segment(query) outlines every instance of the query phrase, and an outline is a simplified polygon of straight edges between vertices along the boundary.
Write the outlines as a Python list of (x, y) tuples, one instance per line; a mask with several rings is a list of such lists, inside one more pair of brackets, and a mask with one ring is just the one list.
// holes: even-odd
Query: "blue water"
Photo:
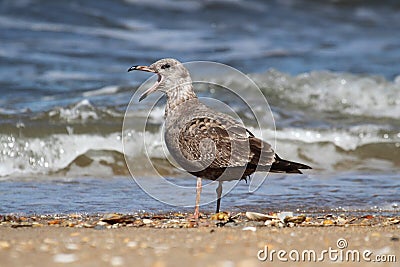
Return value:
[[(270, 175), (261, 187), (254, 193), (248, 193), (248, 185), (244, 182), (239, 183), (222, 198), (222, 210), (238, 212), (251, 211), (265, 212), (292, 211), (296, 213), (321, 214), (332, 212), (346, 213), (350, 212), (395, 214), (399, 213), (400, 178), (396, 175), (376, 175), (347, 173), (333, 176)], [(117, 177), (109, 179), (83, 178), (68, 179), (64, 178), (16, 181), (2, 181), (0, 189), (0, 214), (9, 213), (38, 214), (61, 213), (95, 213), (118, 212), (129, 213), (141, 211), (152, 212), (158, 212), (179, 211), (192, 212), (193, 207), (180, 205), (176, 206), (166, 204), (159, 201), (147, 194), (129, 177)], [(193, 206), (195, 202), (195, 178), (186, 179), (176, 178), (172, 180), (176, 185), (188, 187), (187, 194), (181, 194), (177, 196), (184, 203), (186, 202)], [(201, 207), (203, 212), (214, 212), (216, 201), (209, 203), (203, 203)], [(203, 199), (215, 196), (215, 192), (203, 192)], [(167, 195), (172, 193), (160, 187), (158, 193)]]
[[(126, 69), (134, 64), (147, 64), (164, 57), (176, 57), (182, 61), (201, 60), (216, 61), (230, 65), (247, 73), (260, 72), (273, 68), (292, 74), (318, 70), (323, 70), (380, 75), (392, 80), (400, 73), (400, 52), (398, 38), (400, 19), (398, 15), (400, 8), (397, 1), (258, 1), (174, 1), (170, 0), (156, 1), (58, 1), (45, 0), (41, 1), (1, 1), (0, 6), (0, 77), (1, 107), (12, 110), (19, 109), (42, 110), (76, 101), (80, 92), (109, 85), (128, 85), (134, 82), (141, 82), (146, 75), (126, 75)], [(126, 104), (117, 99), (112, 105)]]
[[(246, 193), (246, 186), (240, 184), (222, 201), (227, 209), (275, 209), (326, 210), (344, 207), (369, 210), (374, 207), (390, 210), (392, 203), (399, 203), (400, 135), (400, 5), (398, 1), (315, 1), (311, 0), (257, 1), (222, 1), (123, 0), (53, 1), (14, 0), (0, 3), (0, 213), (18, 212), (29, 213), (132, 211), (139, 210), (164, 211), (174, 208), (147, 197), (131, 180), (124, 163), (121, 135), (123, 116), (134, 91), (150, 75), (143, 73), (126, 73), (130, 66), (140, 64), (146, 65), (166, 56), (182, 61), (205, 60), (225, 63), (251, 76), (268, 98), (277, 126), (277, 150), (280, 155), (312, 165), (315, 169), (300, 183), (293, 177), (269, 181), (255, 195)], [(243, 116), (245, 107), (224, 93), (203, 91), (201, 96), (220, 98)], [(161, 107), (153, 122), (152, 134), (160, 128), (163, 112)], [(135, 106), (135, 119), (140, 122), (143, 118), (140, 112), (149, 102)], [(160, 143), (148, 133), (154, 140), (152, 150), (158, 159)], [(142, 160), (142, 151), (137, 147), (135, 156)], [(189, 185), (195, 180), (188, 176), (183, 181)], [(144, 167), (137, 175), (147, 176)], [(232, 78), (215, 75), (220, 79), (228, 81)], [(206, 209), (213, 210), (211, 203)]]

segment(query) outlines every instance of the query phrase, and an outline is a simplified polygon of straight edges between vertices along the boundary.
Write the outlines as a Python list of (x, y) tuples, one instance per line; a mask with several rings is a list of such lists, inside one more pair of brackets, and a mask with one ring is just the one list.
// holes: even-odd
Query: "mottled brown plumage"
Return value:
[[(240, 123), (230, 116), (211, 109), (199, 101), (193, 89), (192, 82), (188, 71), (180, 62), (174, 59), (162, 59), (149, 66), (134, 66), (129, 70), (142, 70), (156, 73), (158, 77), (157, 83), (145, 92), (140, 99), (157, 90), (165, 93), (167, 97), (165, 132), (165, 141), (169, 151), (175, 160), (187, 171), (197, 177), (219, 181), (217, 205), (217, 213), (219, 210), (222, 189), (222, 181), (244, 179), (256, 171), (263, 171), (297, 173), (301, 173), (300, 169), (311, 169), (306, 165), (281, 159), (273, 150), (271, 145), (257, 138)], [(201, 180), (198, 180), (195, 217), (198, 216), (199, 193), (201, 189)]]

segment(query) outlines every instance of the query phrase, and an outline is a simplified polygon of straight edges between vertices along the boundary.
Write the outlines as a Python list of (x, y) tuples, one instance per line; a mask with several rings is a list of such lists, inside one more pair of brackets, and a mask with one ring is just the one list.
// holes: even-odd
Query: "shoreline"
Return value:
[(161, 212), (157, 213), (151, 212), (119, 213), (99, 213), (93, 214), (81, 213), (59, 214), (35, 214), (31, 215), (7, 214), (0, 214), (0, 229), (8, 227), (14, 228), (45, 227), (43, 226), (58, 227), (89, 228), (94, 228), (98, 230), (124, 227), (147, 228), (189, 228), (242, 227), (250, 226), (259, 227), (276, 227), (280, 228), (289, 227), (323, 227), (327, 226), (346, 227), (362, 226), (383, 227), (394, 225), (400, 225), (400, 213), (395, 211), (391, 214), (380, 212), (345, 212), (339, 211), (322, 214), (318, 213), (306, 213), (286, 211), (278, 212), (271, 212), (267, 214), (252, 211), (242, 212), (229, 212), (223, 211), (218, 213), (201, 213), (199, 221), (193, 219), (192, 213), (182, 212)]

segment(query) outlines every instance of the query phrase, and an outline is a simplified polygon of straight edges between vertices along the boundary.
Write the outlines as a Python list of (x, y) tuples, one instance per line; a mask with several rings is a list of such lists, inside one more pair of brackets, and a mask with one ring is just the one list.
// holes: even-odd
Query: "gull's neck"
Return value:
[(176, 107), (180, 105), (189, 100), (196, 99), (197, 99), (197, 97), (193, 89), (192, 82), (182, 84), (178, 85), (174, 88), (166, 92), (167, 98), (167, 103), (165, 112), (165, 116), (167, 116), (173, 112)]

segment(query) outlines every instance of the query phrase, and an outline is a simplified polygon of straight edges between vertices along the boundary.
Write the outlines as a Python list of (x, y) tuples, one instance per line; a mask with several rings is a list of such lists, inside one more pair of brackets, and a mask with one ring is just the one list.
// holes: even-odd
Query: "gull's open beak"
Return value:
[(154, 70), (147, 66), (133, 66), (128, 69), (128, 72), (135, 70), (144, 71), (148, 72), (157, 73), (158, 77), (158, 79), (156, 83), (142, 94), (139, 99), (139, 102), (143, 100), (145, 98), (150, 94), (156, 91), (158, 87), (162, 80), (162, 76), (159, 74)]
[(128, 69), (128, 72), (135, 70), (150, 72), (156, 73), (155, 72), (155, 71), (149, 67), (147, 66), (141, 66), (135, 65), (137, 66), (133, 66)]

